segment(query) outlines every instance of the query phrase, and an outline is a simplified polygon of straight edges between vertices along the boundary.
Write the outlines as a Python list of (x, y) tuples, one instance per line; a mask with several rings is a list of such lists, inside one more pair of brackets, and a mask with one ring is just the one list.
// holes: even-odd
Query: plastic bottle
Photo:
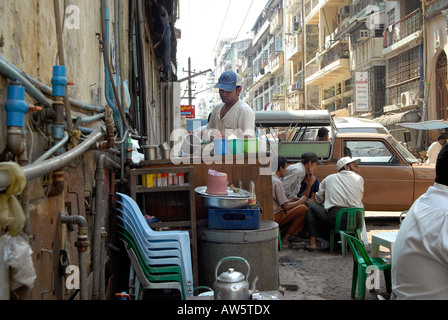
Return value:
[(178, 185), (180, 186), (184, 186), (185, 184), (184, 177), (184, 173), (182, 172), (180, 173), (178, 173), (178, 182), (179, 180)]
[(255, 185), (253, 181), (251, 179), (250, 186), (250, 193), (251, 195), (248, 201), (249, 206), (253, 207), (254, 206), (257, 204), (255, 189)]

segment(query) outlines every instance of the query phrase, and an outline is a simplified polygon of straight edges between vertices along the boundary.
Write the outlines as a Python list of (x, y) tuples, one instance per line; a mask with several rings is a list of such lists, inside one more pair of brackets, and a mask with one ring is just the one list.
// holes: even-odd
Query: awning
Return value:
[(399, 125), (403, 123), (409, 123), (409, 121), (414, 122), (418, 121), (420, 118), (418, 111), (414, 110), (409, 110), (411, 111), (408, 111), (396, 114), (392, 114), (384, 115), (379, 118), (375, 119), (374, 120), (380, 123), (387, 128), (390, 129), (390, 126)]
[(412, 129), (421, 130), (436, 130), (441, 129), (448, 128), (448, 121), (446, 120), (430, 120), (432, 121), (416, 122), (411, 122), (399, 124), (400, 126)]

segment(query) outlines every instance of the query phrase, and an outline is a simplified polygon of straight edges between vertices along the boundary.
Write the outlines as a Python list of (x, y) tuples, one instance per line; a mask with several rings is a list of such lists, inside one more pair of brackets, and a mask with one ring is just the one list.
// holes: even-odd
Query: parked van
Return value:
[[(295, 162), (300, 161), (300, 157), (303, 152), (312, 151), (317, 154), (322, 164), (317, 166), (315, 173), (316, 177), (321, 181), (330, 174), (337, 172), (336, 163), (343, 155), (362, 160), (358, 165), (365, 182), (363, 203), (366, 210), (379, 211), (403, 211), (409, 209), (413, 202), (435, 183), (435, 165), (426, 165), (416, 158), (388, 132), (345, 132), (341, 133), (331, 115), (326, 111), (315, 111), (276, 111), (271, 113), (265, 112), (261, 114), (257, 112), (255, 121), (257, 129), (263, 128), (270, 139), (275, 139), (278, 144), (278, 154), (284, 156), (290, 161)], [(322, 125), (331, 129), (330, 136), (334, 137), (329, 141), (317, 141), (315, 134)], [(270, 134), (271, 129), (274, 134)]]

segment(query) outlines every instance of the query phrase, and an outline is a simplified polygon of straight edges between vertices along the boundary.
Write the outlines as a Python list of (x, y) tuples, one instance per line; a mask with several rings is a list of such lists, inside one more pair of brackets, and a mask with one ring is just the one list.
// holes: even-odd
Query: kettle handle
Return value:
[(248, 282), (250, 271), (250, 266), (247, 260), (241, 257), (235, 256), (229, 256), (221, 259), (218, 263), (216, 267), (215, 274), (215, 280), (217, 280), (218, 276), (218, 270), (220, 265), (224, 262), (230, 260), (239, 260), (245, 262), (248, 268), (248, 270), (246, 275), (246, 279)]

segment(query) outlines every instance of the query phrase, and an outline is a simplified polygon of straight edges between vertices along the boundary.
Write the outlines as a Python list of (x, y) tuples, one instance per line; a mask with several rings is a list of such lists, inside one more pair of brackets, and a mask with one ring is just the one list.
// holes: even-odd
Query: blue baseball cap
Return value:
[(237, 86), (241, 86), (241, 78), (233, 71), (229, 70), (222, 73), (218, 80), (218, 82), (215, 86), (215, 88), (221, 89), (229, 92), (234, 90)]

